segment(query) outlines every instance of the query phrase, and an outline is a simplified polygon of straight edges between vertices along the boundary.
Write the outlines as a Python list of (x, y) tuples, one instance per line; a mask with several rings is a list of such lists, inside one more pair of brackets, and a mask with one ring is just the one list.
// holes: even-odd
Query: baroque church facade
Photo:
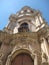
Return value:
[(0, 31), (0, 65), (49, 65), (49, 26), (46, 22), (44, 18), (42, 16), (40, 12), (40, 11), (33, 9), (27, 6), (24, 7), (19, 11), (15, 14), (12, 14), (9, 18), (9, 22), (7, 26), (5, 27), (3, 31)]

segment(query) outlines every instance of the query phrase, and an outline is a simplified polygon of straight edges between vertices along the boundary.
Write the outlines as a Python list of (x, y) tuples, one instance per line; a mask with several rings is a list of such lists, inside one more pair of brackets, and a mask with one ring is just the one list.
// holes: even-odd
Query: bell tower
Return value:
[[(9, 17), (9, 24), (5, 27), (5, 30), (7, 33), (10, 33), (10, 34), (15, 34), (15, 33), (18, 33), (18, 30), (20, 28), (20, 26), (25, 27), (25, 24), (27, 26), (28, 25), (28, 28), (30, 32), (37, 32), (38, 30), (45, 26), (45, 24), (41, 15), (41, 13), (39, 11), (33, 9), (27, 6), (23, 7), (20, 11), (15, 14), (13, 14)], [(22, 25), (22, 24), (24, 24)], [(23, 25), (24, 25), (24, 26)]]

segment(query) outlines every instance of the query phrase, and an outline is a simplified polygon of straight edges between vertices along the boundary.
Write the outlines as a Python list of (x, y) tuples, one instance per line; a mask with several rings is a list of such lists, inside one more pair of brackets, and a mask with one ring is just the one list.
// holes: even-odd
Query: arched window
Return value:
[(18, 31), (21, 32), (28, 32), (29, 31), (28, 24), (26, 23), (22, 23), (19, 28)]

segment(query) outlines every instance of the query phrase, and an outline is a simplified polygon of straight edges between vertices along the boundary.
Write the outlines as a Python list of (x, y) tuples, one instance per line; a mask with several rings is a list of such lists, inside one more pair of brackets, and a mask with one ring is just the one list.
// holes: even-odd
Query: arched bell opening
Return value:
[(23, 22), (25, 23), (22, 23), (18, 29), (18, 32), (29, 32), (29, 28), (27, 23)]

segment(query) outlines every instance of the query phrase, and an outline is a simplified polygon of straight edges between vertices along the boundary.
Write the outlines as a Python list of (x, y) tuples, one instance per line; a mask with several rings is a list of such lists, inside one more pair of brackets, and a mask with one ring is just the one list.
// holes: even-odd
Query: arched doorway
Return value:
[(11, 63), (11, 65), (34, 65), (34, 61), (29, 54), (25, 53), (20, 53), (22, 54), (19, 54), (15, 57)]

